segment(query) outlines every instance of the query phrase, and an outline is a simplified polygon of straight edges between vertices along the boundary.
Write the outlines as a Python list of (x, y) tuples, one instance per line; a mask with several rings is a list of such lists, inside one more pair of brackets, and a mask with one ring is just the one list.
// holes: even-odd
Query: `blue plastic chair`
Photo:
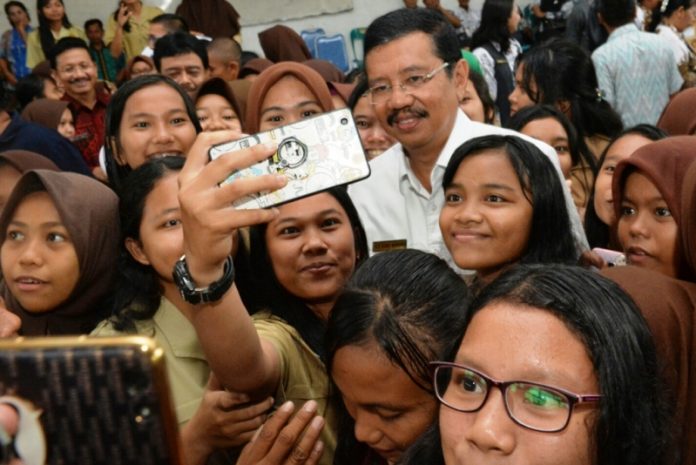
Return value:
[(317, 48), (316, 43), (318, 38), (326, 36), (325, 30), (322, 28), (315, 28), (301, 31), (300, 35), (307, 45), (313, 58), (318, 58)]
[(329, 61), (342, 71), (347, 73), (350, 69), (350, 64), (347, 52), (345, 37), (341, 34), (337, 34), (331, 36), (319, 37), (316, 42), (317, 52), (317, 58)]

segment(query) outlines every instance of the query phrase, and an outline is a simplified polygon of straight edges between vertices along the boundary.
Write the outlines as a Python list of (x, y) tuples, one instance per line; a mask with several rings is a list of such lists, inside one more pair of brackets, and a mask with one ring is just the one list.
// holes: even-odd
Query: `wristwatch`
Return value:
[(190, 304), (211, 303), (220, 300), (233, 284), (235, 275), (232, 257), (228, 256), (224, 265), (223, 276), (218, 280), (205, 287), (197, 288), (187, 267), (185, 254), (176, 263), (173, 272), (173, 279), (183, 299)]

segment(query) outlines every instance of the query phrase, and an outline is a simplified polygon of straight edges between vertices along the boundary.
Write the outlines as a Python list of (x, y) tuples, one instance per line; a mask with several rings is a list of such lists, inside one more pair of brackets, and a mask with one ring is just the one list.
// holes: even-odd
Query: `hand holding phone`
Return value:
[(223, 184), (232, 184), (240, 180), (253, 178), (265, 174), (282, 174), (289, 180), (284, 188), (271, 192), (264, 192), (237, 199), (233, 205), (238, 209), (268, 208), (321, 192), (336, 186), (345, 185), (369, 177), (370, 169), (351, 112), (347, 109), (339, 109), (240, 139), (214, 146), (210, 149), (209, 156), (213, 160), (226, 156), (231, 152), (263, 143), (271, 143), (277, 145), (277, 150), (269, 157), (252, 166), (232, 172)]

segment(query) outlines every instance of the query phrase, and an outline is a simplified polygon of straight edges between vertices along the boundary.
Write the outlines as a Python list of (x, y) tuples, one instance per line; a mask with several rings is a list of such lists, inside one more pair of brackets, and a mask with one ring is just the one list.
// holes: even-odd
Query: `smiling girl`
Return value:
[(447, 247), (458, 267), (476, 271), (476, 277), (480, 284), (488, 283), (503, 270), (514, 263), (574, 263), (577, 258), (577, 251), (564, 198), (559, 174), (547, 157), (532, 144), (514, 136), (485, 136), (468, 141), (456, 150), (449, 163), (444, 175), (445, 203), (440, 214), (440, 227)]
[(146, 75), (129, 81), (122, 86), (112, 97), (107, 108), (105, 142), (107, 174), (111, 185), (118, 190), (126, 175), (150, 158), (166, 156), (185, 156), (201, 129), (196, 114), (195, 107), (185, 92), (172, 79), (159, 75)]

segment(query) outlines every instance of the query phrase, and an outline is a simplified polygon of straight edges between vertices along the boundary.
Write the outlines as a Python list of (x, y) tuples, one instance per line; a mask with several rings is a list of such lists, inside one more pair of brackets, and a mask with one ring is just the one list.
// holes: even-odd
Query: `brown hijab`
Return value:
[(260, 74), (258, 78), (254, 81), (250, 89), (244, 128), (248, 133), (253, 134), (259, 132), (260, 119), (262, 107), (266, 94), (279, 80), (286, 76), (293, 76), (307, 86), (315, 97), (323, 111), (332, 111), (333, 105), (329, 89), (325, 81), (317, 72), (302, 64), (290, 62), (284, 62), (273, 65)]
[(652, 271), (632, 266), (623, 267), (605, 268), (601, 273), (617, 283), (634, 301), (646, 320), (653, 336), (662, 370), (670, 391), (665, 397), (674, 406), (674, 443), (670, 450), (674, 453), (674, 457), (667, 457), (663, 463), (696, 464), (696, 313), (696, 284), (676, 280)]
[(276, 63), (286, 61), (303, 62), (312, 58), (312, 56), (306, 44), (300, 35), (292, 29), (283, 25), (276, 25), (258, 33), (259, 41), (266, 57), (270, 60)]
[(679, 224), (679, 233), (681, 237), (682, 254), (689, 270), (696, 270), (696, 162), (692, 162), (684, 176), (681, 199), (681, 214), (680, 216), (682, 220)]
[(657, 126), (667, 132), (670, 136), (683, 135), (696, 135), (696, 88), (691, 88), (682, 91), (675, 95), (666, 106), (657, 124)]
[(243, 65), (240, 70), (238, 77), (238, 79), (242, 79), (249, 75), (256, 74), (258, 75), (266, 69), (273, 65), (273, 62), (265, 58), (253, 58)]
[(50, 129), (57, 130), (63, 113), (68, 106), (69, 102), (43, 98), (30, 102), (24, 109), (21, 114), (22, 119), (39, 124)]
[[(613, 177), (612, 190), (616, 218), (620, 218), (624, 187), (628, 176), (633, 170), (638, 170), (650, 179), (666, 201), (667, 205), (679, 228), (680, 237), (683, 231), (682, 224), (694, 217), (694, 212), (684, 218), (684, 211), (682, 207), (682, 193), (687, 169), (696, 159), (696, 136), (675, 136), (654, 142), (640, 148), (629, 157), (618, 164)], [(675, 253), (678, 266), (678, 278), (690, 281), (696, 282), (696, 268), (688, 264), (682, 252), (682, 245), (678, 242)]]
[(0, 153), (0, 160), (15, 168), (18, 171), (23, 174), (27, 171), (39, 169), (45, 170), (60, 171), (53, 161), (44, 156), (34, 152), (23, 150), (9, 150)]
[(27, 172), (19, 181), (8, 201), (0, 220), (0, 241), (4, 241), (7, 229), (17, 207), (26, 196), (34, 192), (45, 191), (49, 194), (70, 236), (77, 254), (80, 270), (78, 282), (67, 300), (54, 310), (46, 313), (34, 314), (24, 310), (5, 285), (0, 283), (0, 293), (5, 301), (7, 308), (22, 319), (22, 335), (38, 335), (83, 334), (88, 333), (111, 311), (102, 301), (112, 289), (112, 283), (117, 261), (119, 236), (118, 198), (112, 190), (94, 179), (74, 173), (37, 170)]
[(240, 32), (239, 14), (235, 8), (226, 0), (183, 0), (176, 10), (176, 14), (182, 16), (186, 21), (190, 30), (200, 32), (212, 38), (224, 37), (231, 38)]

